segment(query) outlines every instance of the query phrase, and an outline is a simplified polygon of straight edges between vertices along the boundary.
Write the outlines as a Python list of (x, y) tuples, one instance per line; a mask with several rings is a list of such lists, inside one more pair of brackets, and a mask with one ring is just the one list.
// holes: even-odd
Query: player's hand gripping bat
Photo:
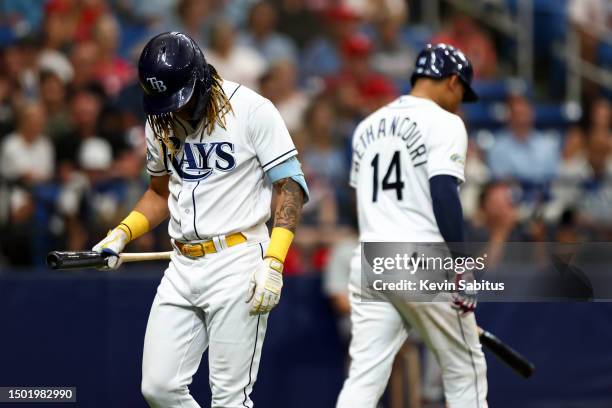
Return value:
[(518, 352), (503, 342), (497, 337), (491, 333), (479, 327), (478, 326), (478, 331), (481, 343), (489, 349), (492, 353), (516, 372), (523, 377), (528, 378), (532, 375), (535, 369), (535, 365), (528, 360)]
[[(70, 269), (91, 268), (102, 267), (106, 266), (106, 260), (107, 254), (100, 253), (93, 251), (52, 251), (47, 255), (46, 262), (49, 267), (53, 269)], [(150, 253), (122, 253), (119, 255), (123, 263), (124, 262), (150, 261), (157, 260), (169, 260), (171, 252), (154, 252)]]

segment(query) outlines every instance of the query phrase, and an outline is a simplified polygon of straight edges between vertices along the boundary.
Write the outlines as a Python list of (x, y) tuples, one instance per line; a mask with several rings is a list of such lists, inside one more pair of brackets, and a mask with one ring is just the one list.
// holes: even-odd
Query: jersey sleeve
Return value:
[(428, 157), (426, 166), (428, 179), (438, 175), (447, 175), (454, 176), (463, 183), (465, 180), (464, 170), (467, 151), (467, 132), (463, 121), (457, 116), (454, 115), (448, 118), (445, 118), (435, 125), (430, 134), (428, 150)]
[(292, 157), (297, 155), (297, 151), (292, 140), (285, 124), (279, 112), (270, 101), (267, 100), (252, 111), (249, 117), (249, 134), (259, 161), (264, 171), (266, 171)]
[(168, 174), (167, 168), (165, 162), (161, 144), (154, 135), (154, 133), (148, 122), (145, 127), (146, 149), (146, 165), (147, 173), (152, 176), (160, 176)]

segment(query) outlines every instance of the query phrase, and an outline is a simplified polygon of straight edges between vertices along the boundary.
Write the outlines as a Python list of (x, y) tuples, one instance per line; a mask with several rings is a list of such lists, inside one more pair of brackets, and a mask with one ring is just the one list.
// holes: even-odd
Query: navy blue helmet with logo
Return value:
[(415, 69), (411, 77), (411, 83), (414, 87), (417, 78), (422, 77), (426, 77), (436, 79), (441, 79), (453, 75), (457, 75), (465, 87), (464, 102), (473, 102), (478, 100), (478, 96), (474, 91), (471, 86), (473, 75), (473, 69), (471, 63), (462, 51), (450, 45), (441, 43), (436, 45), (428, 44), (419, 54), (416, 61)]
[(178, 32), (167, 32), (156, 36), (147, 43), (141, 54), (138, 65), (138, 71), (140, 84), (144, 92), (143, 103), (145, 113), (149, 115), (159, 115), (177, 111), (186, 105), (194, 95), (198, 96), (205, 96), (210, 87), (210, 69), (201, 50), (192, 38), (185, 34)]

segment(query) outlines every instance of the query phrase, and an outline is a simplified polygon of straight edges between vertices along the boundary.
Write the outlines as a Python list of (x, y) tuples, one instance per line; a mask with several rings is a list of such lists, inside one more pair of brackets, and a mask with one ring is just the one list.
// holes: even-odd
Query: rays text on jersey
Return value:
[(234, 144), (227, 142), (211, 142), (207, 143), (184, 143), (182, 151), (182, 156), (179, 162), (176, 156), (168, 156), (172, 163), (174, 169), (180, 177), (184, 180), (196, 181), (205, 179), (214, 173), (215, 170), (225, 172), (232, 170), (236, 165), (236, 161), (234, 155)]

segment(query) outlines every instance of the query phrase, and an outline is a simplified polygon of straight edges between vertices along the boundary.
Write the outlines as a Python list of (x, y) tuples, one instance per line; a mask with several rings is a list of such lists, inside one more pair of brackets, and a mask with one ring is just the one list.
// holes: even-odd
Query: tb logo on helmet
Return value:
[(150, 84), (153, 89), (160, 93), (166, 91), (167, 87), (166, 86), (162, 80), (157, 80), (157, 78), (155, 77), (150, 77), (146, 79)]

